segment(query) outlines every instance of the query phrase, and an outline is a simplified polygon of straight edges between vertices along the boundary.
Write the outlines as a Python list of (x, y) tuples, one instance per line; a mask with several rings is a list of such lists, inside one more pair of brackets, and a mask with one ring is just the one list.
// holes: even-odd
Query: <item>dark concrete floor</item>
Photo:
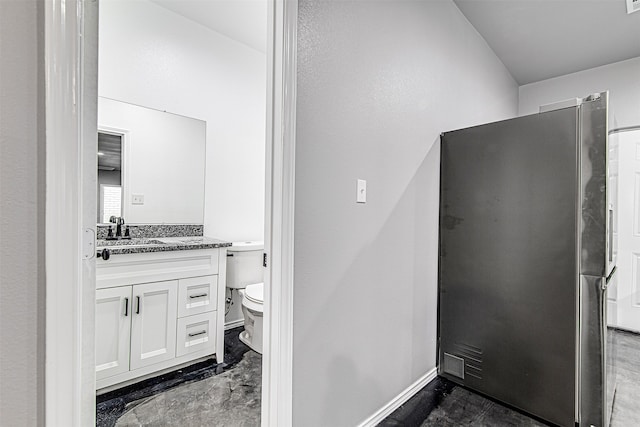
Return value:
[(259, 427), (261, 412), (261, 356), (253, 351), (248, 351), (234, 368), (219, 374), (201, 380), (189, 382), (161, 392), (137, 403), (126, 411), (116, 422), (115, 427), (161, 426), (172, 427), (176, 426), (185, 427), (208, 426)]
[[(98, 397), (97, 416), (99, 427), (142, 426), (201, 426), (205, 425), (226, 426), (260, 426), (261, 357), (239, 341), (237, 337), (242, 328), (227, 331), (225, 338), (227, 365), (220, 366), (213, 360), (145, 381)], [(547, 424), (459, 386), (443, 378), (436, 378), (397, 410), (378, 425), (382, 427), (408, 426), (423, 427), (488, 426), (514, 426), (541, 427)], [(640, 335), (614, 330), (614, 352), (617, 362), (617, 392), (611, 420), (611, 427), (640, 426), (640, 405), (637, 400), (640, 395)]]
[(96, 427), (133, 426), (198, 426), (203, 425), (256, 426), (260, 425), (261, 383), (261, 356), (251, 350), (237, 338), (243, 327), (225, 331), (225, 363), (217, 364), (214, 358), (104, 394), (97, 396)]
[[(500, 426), (519, 426), (536, 427), (549, 425), (543, 421), (532, 418), (525, 414), (509, 408), (457, 385), (439, 376), (378, 425), (378, 427), (409, 427)], [(640, 404), (638, 399), (640, 395), (640, 335), (618, 330), (610, 330), (613, 337), (613, 351), (617, 364), (617, 390), (611, 418), (611, 427), (619, 427), (640, 426)]]

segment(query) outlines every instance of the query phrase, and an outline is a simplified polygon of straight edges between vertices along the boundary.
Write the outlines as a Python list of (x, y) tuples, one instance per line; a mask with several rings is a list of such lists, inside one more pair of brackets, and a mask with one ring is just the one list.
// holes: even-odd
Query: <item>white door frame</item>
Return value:
[(45, 242), (46, 276), (45, 423), (49, 426), (84, 426), (95, 425), (95, 364), (93, 344), (95, 311), (95, 247), (83, 248), (83, 241), (93, 246), (96, 226), (96, 173), (97, 144), (82, 144), (96, 137), (97, 85), (97, 5), (95, 0), (47, 0), (44, 7), (46, 135), (46, 219)]
[[(50, 0), (45, 3), (44, 21), (46, 108), (46, 305), (45, 425), (79, 427), (95, 425), (95, 359), (94, 355), (95, 315), (95, 250), (96, 214), (96, 145), (83, 143), (97, 136), (97, 76), (98, 0)], [(292, 409), (292, 347), (293, 237), (296, 55), (297, 0), (269, 0), (268, 74), (266, 211), (265, 250), (269, 259), (266, 276), (265, 304), (265, 312), (274, 314), (265, 318), (262, 423), (266, 426), (290, 426)]]
[(265, 304), (262, 379), (262, 427), (288, 427), (292, 425), (292, 362), (293, 316), (294, 220), (295, 146), (297, 14), (298, 0), (268, 0), (267, 92), (267, 121), (265, 203), (265, 249), (268, 259), (265, 277)]

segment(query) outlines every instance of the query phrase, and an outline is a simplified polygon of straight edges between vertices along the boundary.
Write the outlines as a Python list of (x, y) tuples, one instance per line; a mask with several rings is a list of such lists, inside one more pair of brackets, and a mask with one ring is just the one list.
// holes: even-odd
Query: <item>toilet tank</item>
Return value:
[(262, 257), (264, 245), (262, 241), (253, 241), (251, 242), (234, 242), (231, 247), (227, 248), (227, 273), (226, 287), (234, 289), (244, 289), (247, 285), (257, 283), (263, 282), (263, 270)]

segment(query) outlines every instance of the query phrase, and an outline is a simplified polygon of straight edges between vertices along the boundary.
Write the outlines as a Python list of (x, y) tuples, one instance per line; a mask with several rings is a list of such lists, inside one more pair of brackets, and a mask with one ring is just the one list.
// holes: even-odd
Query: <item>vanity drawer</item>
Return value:
[(183, 279), (179, 279), (178, 300), (178, 318), (199, 314), (216, 310), (217, 304), (218, 275), (205, 276)]
[(180, 318), (177, 320), (177, 339), (176, 358), (187, 354), (206, 350), (211, 353), (215, 353), (216, 331), (216, 312), (209, 312), (201, 314)]

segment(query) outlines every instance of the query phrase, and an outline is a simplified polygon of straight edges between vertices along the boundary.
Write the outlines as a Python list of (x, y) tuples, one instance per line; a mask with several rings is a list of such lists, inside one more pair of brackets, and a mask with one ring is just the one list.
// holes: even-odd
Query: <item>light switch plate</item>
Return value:
[(357, 203), (366, 203), (366, 180), (358, 179), (357, 182), (357, 197), (356, 199)]
[(140, 194), (133, 194), (132, 197), (132, 204), (135, 205), (143, 205), (144, 203), (144, 195)]

